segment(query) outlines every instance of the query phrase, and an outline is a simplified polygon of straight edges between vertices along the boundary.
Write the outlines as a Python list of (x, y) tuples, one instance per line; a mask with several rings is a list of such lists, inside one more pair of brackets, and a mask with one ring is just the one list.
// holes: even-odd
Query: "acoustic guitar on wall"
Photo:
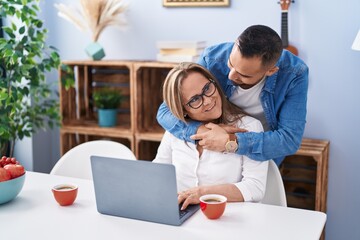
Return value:
[(288, 50), (294, 54), (294, 55), (298, 55), (298, 51), (297, 48), (289, 44), (288, 35), (288, 13), (289, 7), (291, 2), (295, 2), (294, 1), (288, 0), (280, 0), (281, 12), (281, 36), (283, 47), (283, 48)]

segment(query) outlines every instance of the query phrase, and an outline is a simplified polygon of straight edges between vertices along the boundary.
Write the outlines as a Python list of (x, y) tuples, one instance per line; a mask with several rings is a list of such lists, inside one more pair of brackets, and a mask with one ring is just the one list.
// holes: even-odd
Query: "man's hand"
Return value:
[(228, 140), (229, 137), (227, 132), (223, 128), (216, 124), (210, 123), (209, 123), (204, 126), (209, 130), (204, 132), (195, 134), (196, 135), (191, 136), (191, 139), (200, 141), (197, 143), (205, 149), (207, 149), (221, 152), (225, 150), (225, 145)]
[(208, 123), (208, 124), (200, 126), (196, 134), (191, 136), (191, 139), (195, 140), (199, 140), (198, 144), (204, 148), (209, 150), (222, 152), (225, 151), (225, 145), (229, 138), (228, 134), (233, 133), (242, 132), (246, 132), (247, 130), (228, 125), (221, 124), (219, 125), (211, 123)]

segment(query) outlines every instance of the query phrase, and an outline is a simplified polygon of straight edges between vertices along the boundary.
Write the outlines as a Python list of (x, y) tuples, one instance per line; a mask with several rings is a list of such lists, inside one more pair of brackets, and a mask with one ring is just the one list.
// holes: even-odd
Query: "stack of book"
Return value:
[(206, 47), (206, 41), (157, 41), (157, 47), (159, 51), (157, 55), (157, 60), (164, 62), (197, 62), (200, 55)]

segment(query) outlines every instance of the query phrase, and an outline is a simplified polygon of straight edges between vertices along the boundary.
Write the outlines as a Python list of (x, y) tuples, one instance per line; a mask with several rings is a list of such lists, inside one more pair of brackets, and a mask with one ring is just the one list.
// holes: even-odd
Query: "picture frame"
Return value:
[(230, 0), (163, 0), (163, 6), (166, 7), (226, 7), (230, 5)]

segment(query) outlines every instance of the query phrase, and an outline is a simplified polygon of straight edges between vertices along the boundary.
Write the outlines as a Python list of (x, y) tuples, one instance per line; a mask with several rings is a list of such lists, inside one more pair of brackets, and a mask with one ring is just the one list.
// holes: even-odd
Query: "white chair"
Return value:
[(71, 149), (62, 156), (51, 170), (50, 174), (72, 177), (87, 179), (92, 179), (92, 175), (90, 159), (90, 155), (96, 155), (108, 157), (120, 158), (125, 159), (136, 160), (136, 158), (132, 151), (129, 148), (122, 144), (117, 142), (105, 140), (94, 140), (96, 141), (91, 141), (80, 144)]
[(269, 162), (267, 180), (265, 194), (263, 200), (261, 201), (263, 204), (267, 204), (281, 206), (286, 207), (287, 205), (285, 190), (281, 174), (278, 167), (274, 161), (270, 160)]

